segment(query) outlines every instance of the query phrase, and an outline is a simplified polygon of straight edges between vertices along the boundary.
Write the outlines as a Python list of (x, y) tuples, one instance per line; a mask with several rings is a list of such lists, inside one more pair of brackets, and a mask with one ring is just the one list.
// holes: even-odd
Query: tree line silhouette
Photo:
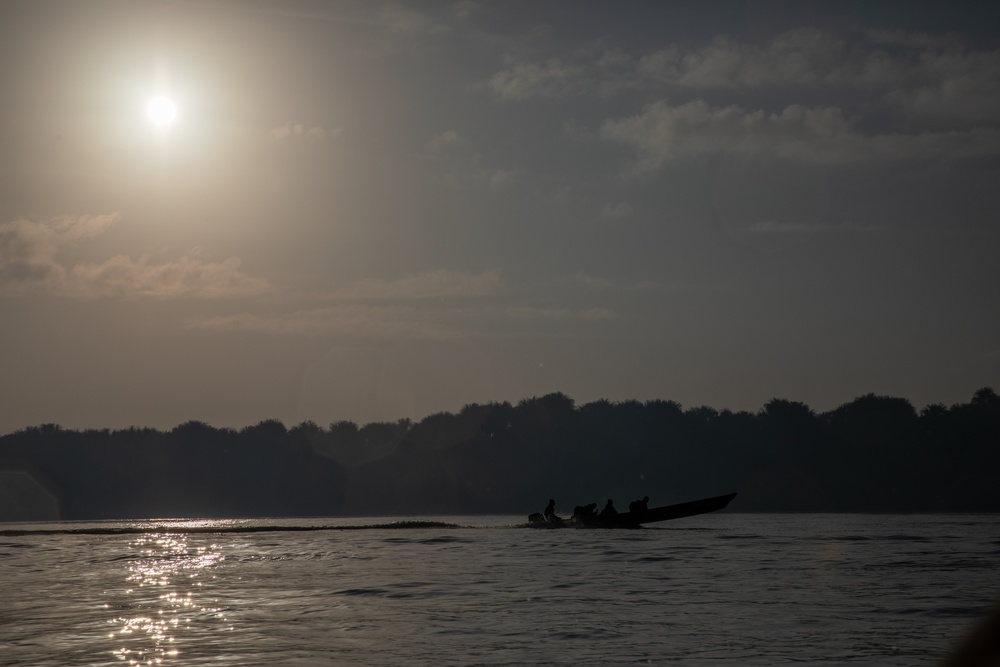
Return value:
[[(579, 406), (561, 392), (511, 403), (469, 404), (459, 412), (433, 414), (417, 422), (333, 423), (327, 429), (308, 421), (289, 428), (275, 419), (234, 431), (191, 420), (168, 431), (137, 428), (69, 431), (53, 424), (31, 427), (0, 437), (0, 520), (130, 518), (525, 513), (538, 510), (550, 496), (558, 499), (560, 508), (613, 498), (621, 505), (648, 494), (653, 507), (738, 490), (731, 510), (765, 512), (1000, 512), (1000, 397), (990, 388), (981, 388), (967, 404), (927, 406), (918, 412), (907, 399), (867, 394), (826, 413), (816, 413), (803, 403), (773, 398), (757, 412), (718, 410), (704, 406), (684, 409), (674, 401), (598, 401)], [(48, 515), (38, 517), (38, 496), (50, 499)]]

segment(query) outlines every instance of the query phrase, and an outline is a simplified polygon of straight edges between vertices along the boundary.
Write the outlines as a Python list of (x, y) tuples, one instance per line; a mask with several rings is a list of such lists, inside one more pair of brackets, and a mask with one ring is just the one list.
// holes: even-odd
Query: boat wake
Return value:
[(43, 535), (120, 535), (154, 533), (161, 534), (218, 534), (274, 532), (305, 532), (404, 529), (445, 529), (464, 528), (465, 526), (447, 522), (422, 520), (407, 520), (368, 524), (314, 525), (257, 524), (249, 525), (220, 524), (209, 522), (199, 522), (195, 525), (184, 523), (148, 523), (107, 526), (65, 527), (53, 528), (43, 527), (0, 529), (0, 537), (9, 537)]

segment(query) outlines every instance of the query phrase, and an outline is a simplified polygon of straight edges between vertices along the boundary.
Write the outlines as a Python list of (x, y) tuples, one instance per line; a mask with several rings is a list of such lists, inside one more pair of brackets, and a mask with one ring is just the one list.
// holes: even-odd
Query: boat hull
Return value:
[(601, 528), (637, 528), (644, 524), (677, 519), (721, 510), (727, 507), (737, 494), (731, 493), (724, 495), (649, 509), (642, 512), (627, 512), (614, 515), (596, 515), (589, 517), (575, 516), (569, 519), (554, 517), (546, 518), (540, 515), (530, 515), (529, 526), (536, 527), (554, 528), (565, 527)]

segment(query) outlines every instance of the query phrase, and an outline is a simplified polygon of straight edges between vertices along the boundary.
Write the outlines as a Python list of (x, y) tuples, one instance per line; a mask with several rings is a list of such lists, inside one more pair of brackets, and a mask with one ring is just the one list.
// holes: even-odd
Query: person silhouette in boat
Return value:
[(601, 517), (613, 516), (619, 513), (613, 505), (613, 500), (609, 498), (605, 507), (601, 512)]
[(543, 515), (546, 520), (551, 520), (555, 519), (555, 503), (554, 499), (549, 499), (548, 503), (544, 511)]
[(584, 522), (597, 516), (597, 507), (596, 503), (591, 503), (586, 505), (576, 506), (573, 512), (573, 517), (580, 521), (584, 521)]
[(648, 509), (648, 503), (649, 497), (645, 496), (643, 499), (630, 502), (629, 507), (629, 512), (635, 514), (640, 514), (645, 513)]

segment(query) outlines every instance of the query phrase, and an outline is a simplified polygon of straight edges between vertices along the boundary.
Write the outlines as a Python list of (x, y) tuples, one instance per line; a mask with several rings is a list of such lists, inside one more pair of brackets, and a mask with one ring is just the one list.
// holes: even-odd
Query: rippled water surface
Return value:
[[(831, 665), (933, 665), (949, 645), (1000, 592), (1000, 516), (747, 515), (715, 513), (640, 530), (534, 530), (513, 526), (521, 517), (434, 518), (459, 527), (356, 527), (393, 520), (296, 520), (0, 525), (0, 665), (209, 665), (320, 664), (355, 665), (768, 665), (797, 662)], [(265, 527), (326, 528), (321, 530), (258, 530)]]

